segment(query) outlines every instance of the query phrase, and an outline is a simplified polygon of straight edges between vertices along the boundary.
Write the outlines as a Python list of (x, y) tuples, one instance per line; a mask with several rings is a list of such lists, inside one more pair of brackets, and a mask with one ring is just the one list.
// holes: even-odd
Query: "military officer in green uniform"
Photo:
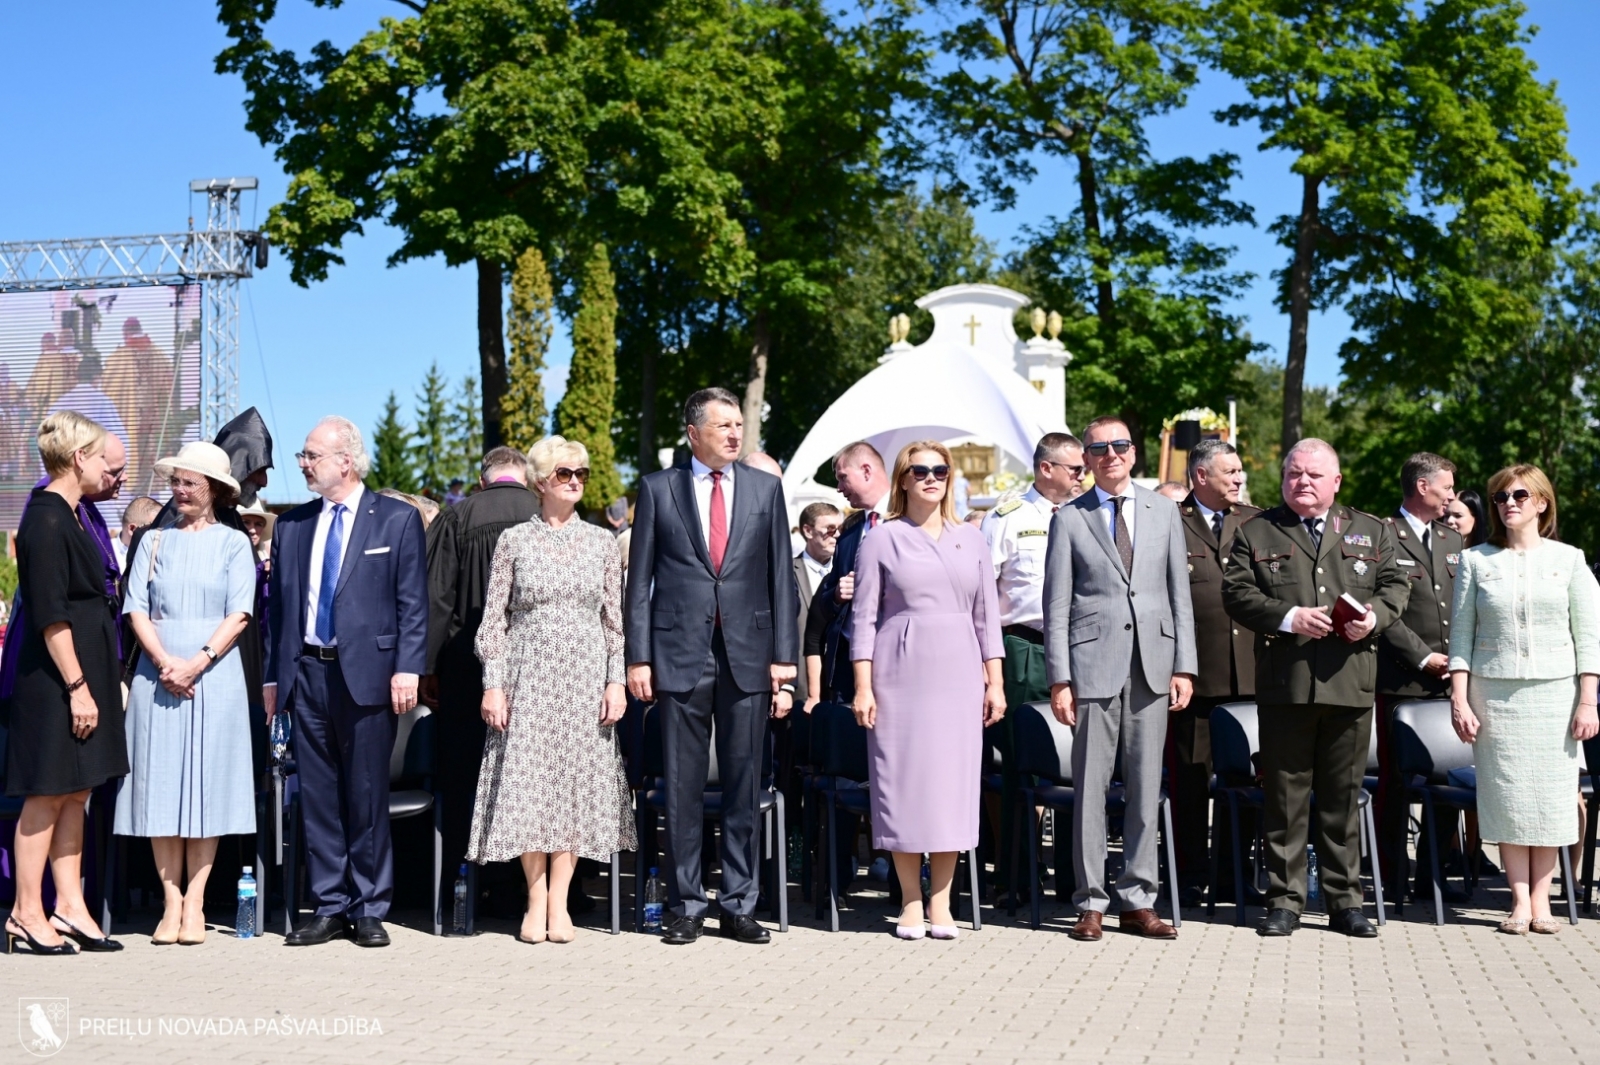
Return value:
[[(1410, 588), (1408, 603), (1400, 618), (1380, 635), (1377, 698), (1377, 724), (1379, 739), (1380, 781), (1375, 810), (1388, 888), (1397, 899), (1404, 881), (1406, 806), (1401, 790), (1403, 783), (1393, 771), (1391, 721), (1393, 705), (1405, 698), (1443, 699), (1449, 697), (1448, 658), (1455, 575), (1464, 546), (1462, 537), (1442, 520), (1454, 498), (1454, 464), (1439, 455), (1423, 452), (1408, 457), (1401, 470), (1402, 504), (1396, 515), (1387, 518), (1399, 549), (1395, 558)], [(1429, 865), (1425, 853), (1418, 856), (1417, 893), (1431, 892)], [(1444, 888), (1454, 901), (1466, 901), (1458, 890)]]
[[(1394, 529), (1378, 517), (1335, 504), (1341, 478), (1337, 452), (1326, 442), (1309, 437), (1296, 444), (1283, 459), (1282, 503), (1242, 525), (1231, 546), (1222, 592), (1228, 615), (1256, 633), (1256, 684), (1269, 884), (1267, 918), (1259, 930), (1263, 936), (1288, 936), (1298, 928), (1307, 897), (1307, 845), (1311, 840), (1311, 794), (1317, 799), (1315, 840), (1331, 929), (1361, 938), (1378, 934), (1362, 912), (1363, 893), (1359, 877), (1358, 800), (1370, 742), (1377, 669), (1377, 637), (1398, 618), (1406, 606), (1408, 581), (1397, 563)], [(1344, 593), (1358, 601), (1366, 611), (1336, 630), (1330, 615)]]
[[(1034, 484), (1022, 495), (999, 505), (985, 517), (982, 527), (995, 573), (1005, 654), (1003, 680), (1008, 707), (1051, 698), (1045, 663), (1042, 592), (1050, 522), (1056, 508), (1081, 494), (1086, 471), (1081, 442), (1069, 433), (1049, 433), (1038, 440), (1033, 459)], [(1015, 779), (1007, 756), (1001, 811), (1001, 838), (1009, 841)], [(1007, 755), (1011, 749), (1012, 725), (1010, 715), (991, 728), (991, 740)], [(1071, 854), (1069, 838), (1057, 844), (1057, 853)], [(1071, 881), (1071, 863), (1063, 863), (1059, 874)], [(1058, 889), (1070, 896), (1071, 884), (1058, 883)], [(997, 870), (1008, 869), (1007, 861), (996, 861)], [(1057, 818), (1070, 837), (1066, 818)], [(1002, 856), (1011, 853), (1008, 845), (1001, 847)]]
[[(1255, 691), (1254, 633), (1226, 615), (1222, 594), (1223, 575), (1230, 545), (1240, 526), (1261, 511), (1240, 501), (1245, 481), (1242, 465), (1233, 445), (1216, 438), (1201, 439), (1188, 456), (1189, 479), (1193, 487), (1179, 507), (1185, 540), (1198, 661), (1194, 698), (1186, 709), (1174, 712), (1168, 723), (1168, 766), (1181, 904), (1199, 906), (1209, 871), (1210, 786), (1212, 769), (1209, 717), (1213, 707), (1236, 699), (1253, 700)], [(1218, 848), (1226, 845), (1222, 833), (1218, 832)]]

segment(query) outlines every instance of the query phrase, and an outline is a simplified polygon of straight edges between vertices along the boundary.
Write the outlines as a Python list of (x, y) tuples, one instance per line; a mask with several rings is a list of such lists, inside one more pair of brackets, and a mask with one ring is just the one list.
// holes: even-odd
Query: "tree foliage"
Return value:
[[(1027, 246), (1012, 264), (1012, 273), (1030, 294), (1060, 310), (1067, 322), (1066, 341), (1075, 358), (1069, 369), (1068, 390), (1091, 410), (1123, 416), (1146, 458), (1162, 418), (1189, 405), (1200, 390), (1227, 382), (1254, 347), (1220, 305), (1249, 279), (1226, 268), (1231, 249), (1206, 242), (1201, 233), (1254, 220), (1250, 207), (1228, 198), (1238, 159), (1228, 154), (1158, 160), (1147, 145), (1146, 122), (1183, 106), (1198, 77), (1206, 9), (1183, 0), (945, 0), (957, 23), (940, 40), (960, 65), (936, 81), (929, 113), (935, 125), (973, 153), (980, 191), (1004, 207), (1014, 203), (1016, 183), (1036, 178), (1039, 153), (1071, 168), (1077, 201), (1071, 213), (1025, 229)], [(952, 150), (946, 165), (959, 171), (964, 156)]]
[(383, 413), (373, 434), (373, 459), (369, 482), (373, 488), (392, 488), (404, 492), (416, 492), (417, 484), (411, 452), (411, 430), (401, 421), (399, 404), (395, 392), (390, 390)]
[(552, 314), (554, 303), (551, 278), (543, 256), (537, 248), (529, 247), (518, 257), (512, 279), (507, 333), (510, 346), (508, 386), (501, 402), (502, 441), (526, 453), (536, 441), (545, 435), (548, 414), (543, 384), (543, 376), (553, 330)]
[(572, 322), (573, 354), (566, 390), (556, 410), (557, 429), (563, 437), (583, 443), (589, 452), (590, 478), (584, 493), (583, 506), (592, 512), (603, 508), (622, 494), (621, 480), (617, 470), (612, 431), (615, 405), (616, 361), (615, 321), (617, 313), (615, 283), (606, 246), (596, 243), (585, 263), (579, 290), (580, 306)]
[(419, 389), (415, 394), (414, 424), (411, 447), (412, 461), (420, 490), (442, 495), (452, 475), (450, 433), (450, 415), (446, 382), (435, 361), (426, 373)]

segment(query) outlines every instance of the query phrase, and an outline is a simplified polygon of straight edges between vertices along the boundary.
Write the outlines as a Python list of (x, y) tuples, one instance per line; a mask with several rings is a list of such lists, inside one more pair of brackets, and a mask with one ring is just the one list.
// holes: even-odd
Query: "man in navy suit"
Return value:
[(359, 429), (345, 418), (327, 417), (315, 425), (297, 458), (308, 488), (320, 498), (280, 516), (273, 536), (265, 699), (269, 722), (279, 705), (295, 714), (293, 739), (300, 783), (314, 918), (288, 935), (287, 945), (316, 945), (352, 932), (360, 946), (385, 946), (391, 941), (383, 926), (393, 894), (389, 807), (389, 768), (399, 715), (414, 709), (427, 651), (427, 578), (423, 527), (415, 507), (364, 489), (362, 482), (371, 465)]
[(703, 807), (713, 721), (722, 799), (722, 887), (718, 894), (722, 935), (744, 942), (766, 943), (770, 934), (756, 922), (759, 800), (768, 714), (784, 717), (792, 704), (798, 646), (798, 601), (790, 554), (789, 524), (780, 478), (738, 463), (744, 427), (738, 399), (722, 388), (697, 391), (686, 404), (685, 420), (691, 464), (649, 474), (641, 482), (630, 550), (625, 623), (628, 689), (641, 702), (659, 701), (667, 795), (667, 863), (671, 919), (664, 930), (667, 944), (688, 944), (699, 938), (708, 907), (701, 865)]

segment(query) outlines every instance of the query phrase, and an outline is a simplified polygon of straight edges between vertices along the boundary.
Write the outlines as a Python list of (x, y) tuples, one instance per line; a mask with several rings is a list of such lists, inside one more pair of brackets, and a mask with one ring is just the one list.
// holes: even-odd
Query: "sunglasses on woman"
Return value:
[(928, 479), (930, 474), (934, 480), (942, 482), (948, 478), (950, 467), (944, 463), (932, 466), (922, 465), (912, 465), (907, 468), (913, 479), (920, 482)]
[(1491, 499), (1496, 505), (1504, 505), (1510, 501), (1514, 501), (1520, 505), (1532, 497), (1532, 493), (1526, 489), (1518, 489), (1512, 492), (1500, 491), (1492, 494)]
[(557, 467), (553, 473), (553, 480), (559, 484), (566, 484), (574, 480), (581, 485), (586, 484), (590, 476), (590, 469), (586, 467), (575, 469), (564, 467)]
[(1089, 444), (1085, 448), (1086, 452), (1096, 457), (1104, 457), (1110, 449), (1120, 456), (1126, 454), (1133, 445), (1132, 440), (1120, 439), (1116, 440)]

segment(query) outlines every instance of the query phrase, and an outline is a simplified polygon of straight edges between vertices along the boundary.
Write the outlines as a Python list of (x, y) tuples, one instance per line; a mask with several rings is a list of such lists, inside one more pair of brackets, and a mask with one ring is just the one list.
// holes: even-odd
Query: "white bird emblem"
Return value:
[(37, 1003), (32, 1003), (28, 1005), (30, 1027), (36, 1037), (30, 1045), (30, 1049), (54, 1051), (63, 1045), (62, 1039), (57, 1035), (42, 1006)]

